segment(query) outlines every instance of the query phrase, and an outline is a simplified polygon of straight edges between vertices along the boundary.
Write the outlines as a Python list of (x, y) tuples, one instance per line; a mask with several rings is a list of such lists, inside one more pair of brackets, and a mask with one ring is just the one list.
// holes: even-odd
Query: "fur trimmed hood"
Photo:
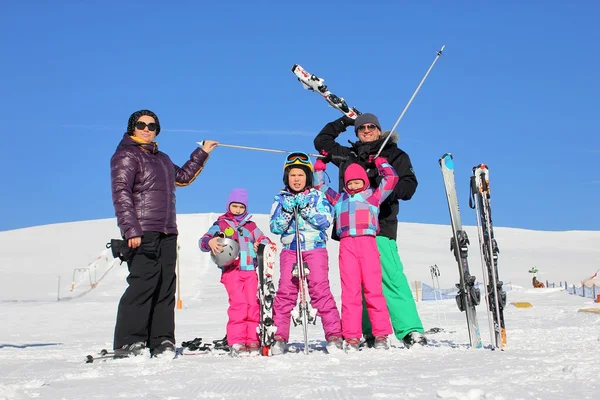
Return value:
[(389, 130), (384, 130), (381, 135), (381, 139), (385, 139), (387, 136), (391, 135), (391, 136), (388, 142), (391, 142), (397, 144), (399, 141), (399, 135), (397, 132)]

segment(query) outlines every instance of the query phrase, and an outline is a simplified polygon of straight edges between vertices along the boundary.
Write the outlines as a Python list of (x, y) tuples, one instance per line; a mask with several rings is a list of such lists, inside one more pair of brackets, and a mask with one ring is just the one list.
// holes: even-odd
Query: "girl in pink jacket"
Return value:
[(257, 261), (256, 252), (259, 244), (267, 244), (271, 242), (262, 232), (252, 220), (247, 211), (248, 203), (248, 195), (246, 189), (233, 189), (230, 193), (226, 205), (227, 212), (219, 217), (209, 230), (200, 240), (200, 249), (205, 252), (211, 251), (215, 254), (221, 252), (223, 245), (217, 240), (222, 237), (232, 239), (239, 243), (239, 257), (230, 265), (222, 267), (221, 283), (225, 286), (229, 297), (227, 332), (227, 340), (230, 347), (232, 357), (247, 352), (260, 355), (260, 348), (257, 330), (260, 316), (260, 307), (257, 294), (258, 280), (256, 271)]
[(362, 295), (363, 289), (369, 317), (375, 338), (374, 348), (389, 349), (387, 337), (392, 331), (389, 314), (382, 289), (382, 275), (379, 254), (375, 237), (379, 229), (378, 217), (380, 205), (392, 191), (398, 180), (398, 176), (391, 165), (382, 156), (375, 159), (375, 166), (383, 177), (378, 188), (374, 189), (370, 188), (366, 171), (358, 164), (350, 164), (344, 174), (345, 191), (339, 194), (324, 183), (323, 174), (326, 165), (319, 159), (315, 164), (315, 179), (319, 190), (325, 193), (328, 201), (334, 206), (337, 232), (340, 238), (339, 262), (342, 292), (342, 332), (346, 342), (346, 351), (357, 351), (362, 333)]

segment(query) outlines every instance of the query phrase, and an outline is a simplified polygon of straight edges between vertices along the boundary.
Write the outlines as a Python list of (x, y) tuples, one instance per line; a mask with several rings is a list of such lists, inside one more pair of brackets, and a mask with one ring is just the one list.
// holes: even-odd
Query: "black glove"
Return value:
[(353, 126), (354, 124), (354, 119), (351, 118), (345, 115), (344, 116), (333, 121), (330, 123), (334, 126), (337, 133), (338, 134), (345, 131), (346, 130), (348, 126)]
[(344, 127), (353, 126), (354, 126), (355, 121), (354, 119), (349, 117), (346, 115), (343, 116), (337, 120), (336, 119), (336, 123), (338, 120)]
[(111, 239), (110, 243), (107, 243), (106, 247), (111, 249), (114, 258), (119, 258), (122, 262), (126, 262), (130, 260), (135, 252), (136, 251), (128, 246), (128, 241), (126, 240), (115, 239)]

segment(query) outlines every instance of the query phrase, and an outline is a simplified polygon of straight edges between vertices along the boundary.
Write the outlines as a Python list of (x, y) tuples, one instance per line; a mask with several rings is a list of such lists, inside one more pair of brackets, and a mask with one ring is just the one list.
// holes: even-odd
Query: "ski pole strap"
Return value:
[(478, 190), (476, 182), (476, 177), (471, 175), (470, 180), (470, 184), (471, 188), (469, 200), (469, 206), (471, 209), (475, 209), (475, 200), (474, 196), (475, 196)]

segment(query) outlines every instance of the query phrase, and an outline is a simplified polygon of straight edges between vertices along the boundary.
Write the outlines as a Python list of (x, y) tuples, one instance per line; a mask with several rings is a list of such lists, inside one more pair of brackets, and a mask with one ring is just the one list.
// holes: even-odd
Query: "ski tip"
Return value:
[(449, 169), (452, 170), (454, 169), (453, 157), (451, 153), (445, 153), (439, 160), (439, 164), (444, 166)]
[(294, 64), (292, 68), (291, 69), (292, 72), (296, 72), (295, 71), (299, 66), (298, 64)]
[(485, 164), (479, 164), (475, 166), (474, 166), (472, 170), (472, 171), (474, 175), (478, 173), (479, 170), (479, 173), (484, 174), (488, 171), (489, 171), (487, 165)]

